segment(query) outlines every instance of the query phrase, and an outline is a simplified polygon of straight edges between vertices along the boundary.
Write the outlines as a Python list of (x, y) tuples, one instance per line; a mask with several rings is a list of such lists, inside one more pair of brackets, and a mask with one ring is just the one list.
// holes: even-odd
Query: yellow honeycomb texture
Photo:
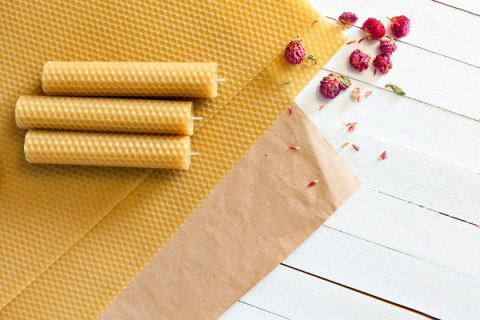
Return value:
[[(296, 95), (345, 42), (346, 38), (337, 26), (322, 18), (301, 35), (307, 45), (307, 52), (318, 58), (318, 66), (290, 66), (281, 54), (192, 137), (192, 149), (201, 154), (192, 161), (189, 171), (156, 170), (137, 188), (54, 264), (0, 312), (0, 319), (49, 319), (58, 317), (74, 319), (95, 319), (118, 295), (131, 280), (175, 232), (207, 195), (268, 128)], [(284, 80), (290, 81), (291, 85), (281, 85)]]
[(197, 63), (191, 62), (187, 63), (171, 62), (49, 62), (44, 65), (42, 76), (42, 86), (45, 93), (49, 95), (101, 96), (135, 96), (158, 97), (193, 97), (212, 98), (217, 97), (217, 63)]
[[(279, 54), (290, 40), (303, 32), (318, 17), (318, 13), (307, 0), (238, 0), (234, 1), (212, 0), (161, 1), (147, 0), (136, 1), (92, 0), (65, 1), (61, 0), (18, 0), (0, 2), (0, 15), (2, 19), (2, 36), (0, 40), (0, 55), (2, 63), (2, 73), (0, 91), (0, 240), (0, 307), (4, 306), (44, 271), (74, 244), (150, 173), (151, 169), (79, 166), (63, 166), (27, 164), (23, 150), (25, 130), (19, 130), (15, 123), (15, 103), (20, 96), (41, 94), (41, 74), (44, 64), (51, 61), (193, 62), (217, 62), (219, 76), (227, 81), (218, 84), (218, 98), (195, 99), (195, 115), (203, 118), (196, 127), (197, 130), (216, 113)], [(268, 89), (264, 95), (276, 95), (273, 89)], [(45, 307), (45, 311), (64, 312)], [(29, 306), (41, 308), (36, 301)], [(59, 290), (59, 286), (51, 286), (50, 290)], [(226, 133), (221, 139), (230, 139)], [(34, 314), (23, 317), (35, 318)], [(256, 104), (262, 104), (262, 97)], [(66, 315), (74, 315), (65, 310)]]
[(190, 159), (191, 145), (189, 136), (134, 134), (98, 133), (92, 132), (57, 131), (49, 130), (29, 130), (26, 135), (24, 148), (26, 160), (30, 163), (57, 164), (133, 167), (175, 169), (188, 169), (190, 165)]
[(168, 134), (192, 135), (194, 126), (193, 119), (193, 102), (185, 101), (152, 100), (140, 99), (95, 98), (79, 97), (64, 97), (34, 96), (24, 95), (17, 100), (15, 111), (15, 118), (17, 126), (22, 129), (56, 129), (90, 131), (121, 132), (134, 132)]

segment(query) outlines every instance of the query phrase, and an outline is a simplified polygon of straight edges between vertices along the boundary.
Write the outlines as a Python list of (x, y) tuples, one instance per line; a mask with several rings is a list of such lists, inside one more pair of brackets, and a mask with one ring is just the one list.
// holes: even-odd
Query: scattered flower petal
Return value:
[(284, 85), (292, 83), (289, 81), (283, 81), (281, 84)]
[(308, 55), (307, 58), (307, 60), (312, 61), (316, 62), (315, 63), (315, 65), (317, 65), (317, 61), (318, 62), (316, 58), (312, 55)]
[(326, 105), (325, 104), (321, 106), (320, 105), (319, 111), (323, 109)]
[(348, 131), (351, 132), (355, 130), (357, 123), (358, 122), (353, 122), (355, 123), (348, 123), (344, 126), (347, 127), (348, 127)]
[(365, 98), (369, 97), (372, 93), (372, 91), (367, 91), (365, 94)]
[(288, 111), (289, 109), (289, 114), (291, 115), (293, 110), (292, 106), (289, 106)]
[(300, 150), (300, 147), (296, 146), (291, 146), (287, 149), (298, 150)]
[(348, 147), (349, 142), (346, 142), (342, 144), (342, 146), (344, 149), (347, 145)]
[(349, 45), (357, 42), (357, 40), (352, 41), (348, 42), (347, 41), (346, 45)]
[(378, 159), (383, 161), (384, 160), (387, 158), (387, 154), (385, 150), (379, 157)]
[(352, 144), (352, 146), (356, 151), (360, 151), (360, 149), (356, 144)]
[(313, 180), (313, 181), (309, 183), (308, 187), (310, 187), (316, 185), (318, 182), (318, 180)]
[(387, 83), (385, 87), (390, 87), (392, 88), (394, 92), (398, 93), (400, 95), (405, 96), (406, 94), (402, 89), (395, 85), (391, 83)]
[(359, 88), (354, 88), (354, 90), (352, 92), (353, 97), (358, 100), (356, 101), (359, 102), (361, 95), (361, 93)]
[(312, 23), (312, 25), (313, 25), (319, 21), (318, 18), (316, 21), (315, 19)]

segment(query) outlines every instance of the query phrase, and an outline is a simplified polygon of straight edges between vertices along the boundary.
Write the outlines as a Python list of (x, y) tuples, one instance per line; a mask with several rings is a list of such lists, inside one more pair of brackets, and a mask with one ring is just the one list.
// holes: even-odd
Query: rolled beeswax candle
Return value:
[(15, 118), (18, 127), (24, 129), (55, 129), (97, 131), (130, 132), (159, 133), (169, 134), (192, 135), (194, 126), (192, 114), (193, 102), (131, 99), (70, 97), (22, 96), (17, 101), (15, 112)]
[(208, 98), (217, 96), (217, 63), (211, 63), (149, 62), (47, 62), (43, 68), (42, 77), (42, 85), (45, 93), (51, 95), (100, 96), (140, 96), (173, 97), (201, 97)]
[(191, 148), (189, 136), (166, 136), (142, 134), (123, 134), (61, 131), (35, 130), (29, 130), (26, 135), (24, 149), (27, 162), (32, 163), (55, 164), (87, 165), (133, 167), (176, 169), (188, 169), (190, 165), (190, 158)]

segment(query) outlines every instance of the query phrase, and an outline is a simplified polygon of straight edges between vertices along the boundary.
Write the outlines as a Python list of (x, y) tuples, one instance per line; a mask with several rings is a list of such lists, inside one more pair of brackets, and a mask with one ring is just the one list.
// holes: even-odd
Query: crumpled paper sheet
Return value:
[(0, 55), (2, 71), (0, 90), (0, 309), (9, 302), (79, 240), (139, 184), (153, 170), (107, 167), (37, 165), (28, 164), (23, 153), (25, 131), (16, 127), (14, 117), (15, 103), (21, 94), (41, 94), (40, 73), (46, 61), (175, 61), (218, 62), (218, 76), (227, 80), (219, 84), (218, 98), (196, 100), (195, 115), (204, 118), (198, 123), (197, 130), (211, 118), (281, 52), (290, 39), (303, 32), (319, 14), (307, 0), (259, 0), (255, 1), (189, 0), (96, 1), (92, 0), (65, 1), (61, 0), (19, 0), (0, 3), (0, 16), (2, 20), (2, 36), (0, 40)]
[[(73, 319), (94, 319), (111, 303), (175, 232), (228, 172), (278, 117), (283, 110), (348, 39), (337, 26), (325, 18), (321, 18), (301, 36), (308, 45), (307, 51), (317, 57), (319, 64), (308, 67), (304, 65), (294, 66), (288, 64), (281, 53), (239, 93), (192, 137), (193, 150), (201, 153), (192, 163), (189, 171), (156, 170), (138, 187), (131, 193), (89, 232), (9, 304), (0, 311), (0, 318), (5, 319), (53, 318), (60, 314)], [(280, 84), (286, 79), (292, 80), (290, 85)]]
[[(166, 244), (99, 318), (99, 320), (168, 319), (216, 319), (289, 255), (329, 217), (361, 184), (359, 180), (298, 106), (293, 103), (293, 114), (286, 110), (208, 196)], [(300, 151), (290, 150), (288, 146), (300, 146)], [(307, 187), (312, 180), (319, 180), (315, 186)]]

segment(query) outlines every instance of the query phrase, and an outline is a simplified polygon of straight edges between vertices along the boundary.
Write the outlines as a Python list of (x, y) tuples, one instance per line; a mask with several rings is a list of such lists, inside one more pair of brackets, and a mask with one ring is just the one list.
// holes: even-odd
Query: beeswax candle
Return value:
[(18, 127), (24, 129), (56, 129), (90, 131), (136, 132), (169, 134), (192, 135), (194, 126), (192, 114), (193, 102), (183, 101), (174, 101), (131, 99), (67, 97), (31, 96), (21, 96), (16, 103), (15, 118)]
[(29, 130), (26, 135), (24, 149), (27, 162), (32, 163), (55, 164), (87, 165), (154, 168), (173, 169), (188, 169), (190, 165), (190, 156), (191, 148), (189, 136), (166, 136), (142, 134), (123, 134), (37, 130)]
[(208, 98), (217, 96), (217, 63), (147, 62), (47, 62), (43, 68), (42, 77), (42, 84), (44, 92), (49, 95), (98, 96), (144, 96), (167, 97), (199, 97)]

